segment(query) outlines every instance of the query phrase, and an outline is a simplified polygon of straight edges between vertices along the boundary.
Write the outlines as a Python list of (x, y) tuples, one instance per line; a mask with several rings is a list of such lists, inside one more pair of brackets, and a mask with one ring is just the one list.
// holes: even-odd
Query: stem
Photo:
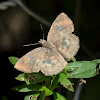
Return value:
[(43, 91), (40, 96), (39, 100), (44, 100), (46, 96), (45, 93), (45, 91)]
[[(40, 96), (39, 100), (44, 100), (46, 96), (45, 91), (43, 91)], [(45, 85), (46, 87), (50, 87), (50, 83), (51, 77), (46, 80), (45, 81)]]
[(48, 89), (49, 88), (51, 80), (51, 77), (45, 80), (45, 85)]
[(30, 15), (37, 20), (46, 25), (49, 27), (50, 27), (51, 23), (46, 20), (40, 16), (33, 12), (24, 5), (21, 1), (22, 0), (10, 0), (16, 3), (21, 7), (22, 7), (23, 10), (27, 12), (26, 13)]

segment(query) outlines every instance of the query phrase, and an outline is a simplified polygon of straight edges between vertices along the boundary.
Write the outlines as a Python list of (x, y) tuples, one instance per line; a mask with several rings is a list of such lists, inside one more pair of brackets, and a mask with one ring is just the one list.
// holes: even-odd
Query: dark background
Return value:
[[(0, 88), (1, 92), (0, 93), (1, 97), (5, 97), (9, 100), (23, 100), (23, 99), (26, 94), (27, 93), (21, 93), (15, 92), (11, 90), (11, 87), (16, 86), (21, 84), (21, 82), (15, 80), (15, 78), (20, 72), (13, 68), (13, 65), (9, 62), (8, 57), (11, 56), (15, 56), (20, 58), (22, 56), (26, 53), (35, 48), (41, 46), (41, 45), (30, 46), (26, 47), (22, 47), (23, 45), (28, 44), (32, 44), (37, 42), (41, 39), (43, 38), (43, 32), (45, 35), (45, 39), (46, 39), (50, 26), (43, 23), (30, 16), (18, 5), (14, 7), (10, 7), (6, 10), (0, 10), (0, 65)], [(80, 39), (80, 49), (76, 56), (77, 60), (88, 60), (99, 59), (100, 57), (100, 5), (99, 0), (23, 0), (22, 2), (30, 9), (41, 17), (46, 20), (51, 24), (57, 16), (59, 13), (63, 12), (67, 14), (72, 20), (75, 26), (75, 29), (74, 34), (76, 34)], [(100, 100), (100, 75), (98, 75), (92, 78), (88, 79), (86, 79), (88, 84), (84, 85), (83, 85), (81, 94), (79, 100)], [(69, 99), (67, 100), (72, 100), (74, 93), (64, 91), (66, 92), (62, 93)], [(78, 81), (79, 80), (75, 79), (75, 88), (76, 90), (76, 85)], [(43, 30), (41, 30), (40, 25), (41, 24), (42, 24)], [(1, 2), (5, 0), (1, 0), (0, 2)]]

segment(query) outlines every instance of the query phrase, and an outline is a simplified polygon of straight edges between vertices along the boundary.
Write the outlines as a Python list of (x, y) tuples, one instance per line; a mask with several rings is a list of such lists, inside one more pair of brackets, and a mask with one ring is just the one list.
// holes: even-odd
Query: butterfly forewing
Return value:
[(34, 72), (39, 72), (40, 70), (40, 65), (39, 67), (40, 62), (43, 57), (43, 55), (44, 51), (43, 53), (44, 48), (40, 47), (38, 48), (37, 48), (29, 52), (19, 59), (17, 63), (16, 63), (14, 67), (19, 70), (23, 72), (29, 73)]
[(61, 72), (67, 64), (67, 63), (63, 58), (57, 50), (58, 54), (57, 52), (58, 55), (52, 54), (54, 53), (49, 50), (49, 49), (42, 47), (39, 48), (37, 48), (29, 52), (21, 58), (19, 60), (15, 65), (15, 68), (23, 72), (30, 73), (34, 72), (38, 72), (40, 71), (46, 75), (46, 76), (55, 75)]
[(49, 41), (51, 44), (55, 45), (55, 46), (57, 49), (63, 56), (65, 58), (68, 60), (72, 60), (70, 59), (73, 58), (76, 54), (79, 48), (79, 38), (75, 35), (71, 33), (75, 30), (74, 29), (73, 24), (70, 18), (68, 18), (68, 16), (66, 14), (62, 13), (60, 14), (59, 14), (53, 23), (48, 34), (47, 41)]

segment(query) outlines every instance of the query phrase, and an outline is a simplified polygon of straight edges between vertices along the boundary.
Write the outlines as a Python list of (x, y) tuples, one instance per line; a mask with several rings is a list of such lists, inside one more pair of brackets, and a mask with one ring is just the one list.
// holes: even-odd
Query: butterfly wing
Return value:
[(18, 60), (14, 67), (15, 68), (20, 71), (27, 73), (35, 72), (39, 72), (40, 71), (40, 67), (39, 64), (41, 60), (43, 55), (42, 54), (41, 52), (43, 52), (43, 48), (37, 48), (29, 52), (22, 57)]
[(53, 23), (48, 34), (47, 41), (48, 41), (56, 47), (57, 49), (64, 57), (65, 58), (68, 60), (71, 60), (76, 54), (79, 48), (79, 38), (75, 35), (71, 33), (74, 31), (74, 27), (72, 22), (71, 20), (66, 14), (62, 13), (60, 14), (59, 14)]
[(38, 48), (37, 48), (31, 51), (26, 54), (21, 58), (19, 59), (17, 63), (16, 63), (14, 67), (18, 70), (19, 70), (26, 73), (38, 72), (40, 71), (46, 75), (46, 76), (55, 75), (59, 73), (63, 70), (67, 63), (60, 54), (59, 51), (57, 56), (55, 56), (49, 49), (41, 47), (40, 47)]

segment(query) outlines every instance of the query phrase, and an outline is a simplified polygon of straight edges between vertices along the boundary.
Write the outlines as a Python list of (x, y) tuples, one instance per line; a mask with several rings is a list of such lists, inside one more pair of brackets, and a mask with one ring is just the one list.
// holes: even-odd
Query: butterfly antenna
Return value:
[[(42, 32), (43, 30), (42, 24), (41, 23), (40, 25)], [(43, 41), (44, 39), (44, 32), (43, 34)]]
[(24, 45), (21, 47), (33, 45), (41, 44), (39, 43), (33, 43), (35, 44), (30, 44)]

